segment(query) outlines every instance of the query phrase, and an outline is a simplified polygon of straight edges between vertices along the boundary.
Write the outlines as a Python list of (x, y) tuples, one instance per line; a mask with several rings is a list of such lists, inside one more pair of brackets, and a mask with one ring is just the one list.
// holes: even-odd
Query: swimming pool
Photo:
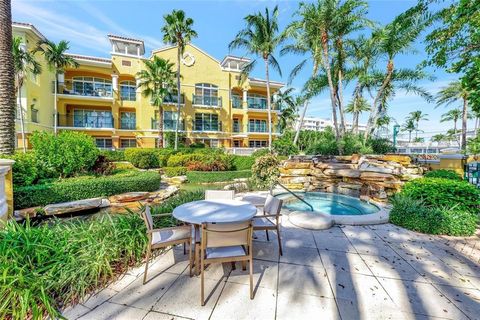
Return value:
[[(304, 193), (296, 193), (308, 203), (312, 205), (315, 211), (337, 216), (348, 215), (366, 215), (376, 213), (380, 211), (380, 208), (373, 204), (360, 200), (360, 199), (344, 195), (319, 192), (308, 192)], [(310, 208), (306, 204), (287, 193), (276, 196), (285, 200), (283, 207), (292, 211), (310, 211)]]

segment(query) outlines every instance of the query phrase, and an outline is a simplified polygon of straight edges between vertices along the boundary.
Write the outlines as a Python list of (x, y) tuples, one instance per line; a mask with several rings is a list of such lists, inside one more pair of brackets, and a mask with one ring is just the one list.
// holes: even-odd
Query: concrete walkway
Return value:
[(182, 250), (175, 248), (156, 258), (149, 270), (149, 283), (142, 285), (143, 267), (133, 269), (123, 277), (83, 303), (67, 309), (63, 315), (69, 319), (217, 319), (438, 319), (480, 319), (480, 235), (469, 238), (436, 237), (419, 234), (391, 225), (333, 227), (324, 231), (312, 231), (294, 228), (285, 217), (283, 224), (283, 235), (284, 255), (279, 258), (276, 237), (271, 232), (270, 243), (266, 241), (264, 232), (257, 234), (258, 238), (254, 243), (254, 271), (255, 299), (250, 301), (248, 294), (248, 273), (238, 268), (232, 271), (230, 264), (210, 266), (206, 272), (206, 293), (208, 300), (204, 308), (200, 304), (200, 277), (188, 277), (188, 261)]

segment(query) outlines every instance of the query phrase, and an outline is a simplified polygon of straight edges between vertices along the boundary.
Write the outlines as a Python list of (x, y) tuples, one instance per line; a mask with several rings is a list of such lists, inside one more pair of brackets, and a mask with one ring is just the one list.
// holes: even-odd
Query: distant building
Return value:
[[(333, 121), (330, 119), (321, 118), (317, 117), (304, 117), (303, 122), (301, 126), (301, 130), (323, 131), (325, 128), (329, 127), (333, 127)], [(359, 132), (364, 132), (366, 128), (366, 124), (359, 124)], [(349, 130), (352, 128), (352, 123), (348, 122), (346, 124), (346, 129)], [(295, 128), (298, 128), (300, 120), (299, 118), (296, 123)]]

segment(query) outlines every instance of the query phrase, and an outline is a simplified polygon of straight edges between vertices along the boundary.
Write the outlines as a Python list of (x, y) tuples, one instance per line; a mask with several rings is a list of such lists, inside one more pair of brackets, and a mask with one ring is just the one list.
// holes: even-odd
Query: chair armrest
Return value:
[(277, 216), (281, 216), (281, 214), (277, 215), (275, 214), (268, 214), (270, 215), (266, 215), (254, 216), (253, 219), (257, 218), (261, 218), (268, 217), (266, 218), (271, 217), (276, 218)]
[(171, 214), (173, 213), (165, 213), (161, 214), (153, 214), (150, 216), (154, 217), (169, 216), (173, 215)]
[(147, 230), (147, 233), (152, 233), (164, 231), (172, 230), (180, 228), (186, 228), (183, 226), (175, 226), (173, 227), (168, 227), (156, 229)]

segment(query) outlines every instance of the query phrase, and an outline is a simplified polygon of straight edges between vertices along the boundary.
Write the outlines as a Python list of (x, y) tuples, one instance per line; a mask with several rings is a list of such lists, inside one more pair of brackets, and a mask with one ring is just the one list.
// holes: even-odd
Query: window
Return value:
[(232, 97), (232, 107), (238, 109), (242, 109), (242, 99), (239, 95), (235, 94), (233, 94)]
[[(164, 130), (174, 130), (176, 129), (177, 119), (177, 112), (175, 111), (164, 111), (163, 116)], [(183, 127), (181, 119), (180, 120), (180, 125), (179, 130), (183, 130)]]
[(198, 143), (202, 143), (205, 144), (206, 147), (218, 148), (219, 146), (219, 140), (217, 139), (210, 139), (206, 138), (208, 139), (196, 139), (197, 144)]
[(249, 94), (247, 99), (248, 107), (248, 108), (257, 109), (267, 109), (267, 98), (264, 96), (256, 94)]
[(212, 84), (206, 83), (197, 83), (195, 86), (195, 93), (193, 96), (193, 104), (198, 105), (221, 106), (221, 100), (218, 96), (218, 86)]
[(125, 66), (130, 67), (131, 65), (131, 61), (126, 60), (122, 60), (122, 66)]
[(121, 139), (120, 142), (120, 147), (123, 148), (133, 148), (137, 147), (136, 140), (137, 139), (131, 138), (129, 139)]
[(135, 82), (131, 81), (124, 81), (120, 83), (120, 88), (121, 98), (122, 100), (131, 101), (136, 101), (136, 86)]
[(262, 148), (267, 147), (267, 141), (265, 140), (250, 140), (249, 143), (249, 147), (252, 148)]
[(112, 139), (110, 138), (97, 138), (99, 137), (95, 138), (96, 146), (99, 148), (105, 149), (112, 148)]
[(113, 128), (113, 119), (111, 111), (91, 110), (75, 109), (73, 117), (73, 126), (76, 127), (101, 128)]
[(136, 128), (136, 113), (134, 112), (121, 112), (121, 119), (120, 128), (122, 129), (135, 130)]
[(74, 94), (89, 96), (112, 97), (112, 87), (111, 80), (101, 79), (103, 78), (87, 77), (74, 77), (72, 87)]
[(249, 122), (249, 132), (267, 132), (267, 129), (266, 120), (250, 119)]
[(214, 114), (196, 113), (195, 115), (194, 130), (197, 131), (219, 131), (221, 130), (221, 126), (218, 120), (218, 115)]
[(239, 129), (241, 129), (241, 125), (239, 119), (233, 119), (233, 132), (238, 133), (242, 130)]

